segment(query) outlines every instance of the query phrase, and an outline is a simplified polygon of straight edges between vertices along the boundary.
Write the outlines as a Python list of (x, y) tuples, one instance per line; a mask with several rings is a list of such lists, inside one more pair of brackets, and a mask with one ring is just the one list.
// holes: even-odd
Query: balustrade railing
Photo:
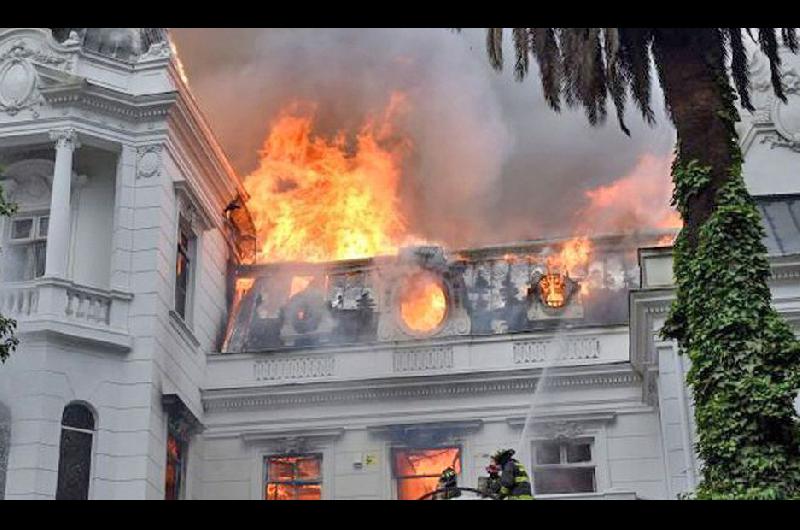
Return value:
[(20, 331), (24, 331), (26, 322), (40, 322), (55, 321), (64, 324), (79, 324), (81, 328), (98, 330), (127, 335), (127, 323), (128, 309), (132, 298), (132, 294), (111, 290), (106, 290), (80, 285), (68, 280), (47, 277), (25, 282), (8, 282), (0, 284), (0, 314), (17, 320), (20, 326)]

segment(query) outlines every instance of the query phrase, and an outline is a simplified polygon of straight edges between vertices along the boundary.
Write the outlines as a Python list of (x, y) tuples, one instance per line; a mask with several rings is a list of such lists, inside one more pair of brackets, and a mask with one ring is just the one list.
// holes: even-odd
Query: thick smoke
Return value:
[[(525, 83), (514, 82), (510, 68), (499, 74), (488, 65), (482, 29), (454, 33), (444, 29), (174, 29), (172, 33), (194, 91), (237, 170), (244, 176), (256, 167), (257, 156), (272, 119), (292, 100), (309, 100), (318, 103), (317, 128), (326, 135), (343, 128), (355, 132), (367, 114), (381, 111), (393, 90), (407, 92), (412, 110), (402, 125), (415, 145), (406, 166), (401, 190), (403, 208), (415, 235), (456, 248), (572, 234), (576, 229), (576, 212), (594, 212), (589, 191), (627, 176), (623, 191), (636, 192), (638, 178), (646, 189), (665, 189), (664, 194), (646, 195), (654, 210), (667, 207), (669, 185), (652, 184), (652, 178), (669, 181), (668, 173), (636, 175), (635, 169), (645, 155), (666, 160), (674, 142), (674, 131), (661, 114), (654, 129), (643, 124), (632, 105), (627, 114), (633, 137), (625, 137), (611, 116), (606, 126), (591, 128), (580, 110), (553, 113), (546, 105), (540, 89), (536, 64)], [(660, 92), (655, 92), (654, 107), (660, 107)], [(511, 49), (506, 49), (507, 62), (514, 58)], [(592, 222), (584, 216), (579, 223), (591, 226)]]

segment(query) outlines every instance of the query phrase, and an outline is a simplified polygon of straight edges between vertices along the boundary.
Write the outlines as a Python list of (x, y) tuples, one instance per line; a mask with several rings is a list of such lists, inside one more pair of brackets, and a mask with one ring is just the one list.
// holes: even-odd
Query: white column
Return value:
[(76, 131), (72, 129), (51, 131), (50, 136), (56, 143), (55, 147), (56, 151), (47, 242), (45, 275), (64, 278), (67, 270), (67, 260), (69, 247), (71, 218), (70, 211), (71, 183), (73, 152), (79, 145)]

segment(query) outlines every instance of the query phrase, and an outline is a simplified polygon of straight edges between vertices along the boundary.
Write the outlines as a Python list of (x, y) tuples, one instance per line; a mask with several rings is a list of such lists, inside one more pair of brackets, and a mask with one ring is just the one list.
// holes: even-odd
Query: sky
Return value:
[[(649, 211), (667, 209), (670, 186), (668, 170), (676, 133), (663, 114), (660, 90), (653, 93), (657, 124), (648, 127), (630, 104), (626, 116), (631, 136), (623, 135), (610, 108), (606, 124), (591, 128), (581, 109), (552, 112), (543, 99), (535, 63), (531, 63), (531, 75), (520, 83), (513, 78), (511, 42), (507, 37), (505, 70), (497, 73), (487, 62), (483, 29), (466, 29), (460, 32), (438, 29), (175, 29), (171, 30), (192, 89), (237, 172), (243, 176), (257, 168), (258, 152), (279, 110), (297, 99), (317, 103), (317, 130), (324, 135), (343, 129), (356, 132), (367, 115), (385, 108), (393, 91), (407, 93), (411, 110), (402, 125), (414, 146), (404, 167), (400, 201), (414, 234), (458, 248), (566, 235), (593, 228), (613, 232), (617, 225), (644, 224)], [(606, 212), (598, 215), (597, 188), (620, 192)]]

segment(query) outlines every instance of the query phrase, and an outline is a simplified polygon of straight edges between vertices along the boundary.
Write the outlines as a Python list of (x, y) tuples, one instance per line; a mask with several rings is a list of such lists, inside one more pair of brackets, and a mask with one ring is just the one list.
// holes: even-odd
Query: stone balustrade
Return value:
[(368, 345), (291, 348), (266, 352), (211, 354), (208, 358), (209, 380), (222, 387), (270, 386), (295, 383), (415, 377), (430, 375), (465, 374), (543, 369), (551, 367), (565, 368), (602, 365), (629, 361), (629, 345), (627, 331), (621, 327), (568, 330), (558, 334), (546, 333), (515, 334), (512, 339), (493, 337), (447, 338), (420, 342), (414, 345), (377, 343)]
[(31, 332), (51, 332), (74, 338), (98, 342), (124, 350), (129, 350), (131, 345), (127, 324), (129, 307), (134, 295), (114, 290), (106, 290), (77, 284), (71, 281), (58, 278), (45, 277), (25, 282), (7, 282), (0, 285), (0, 314), (17, 320), (19, 335)]

